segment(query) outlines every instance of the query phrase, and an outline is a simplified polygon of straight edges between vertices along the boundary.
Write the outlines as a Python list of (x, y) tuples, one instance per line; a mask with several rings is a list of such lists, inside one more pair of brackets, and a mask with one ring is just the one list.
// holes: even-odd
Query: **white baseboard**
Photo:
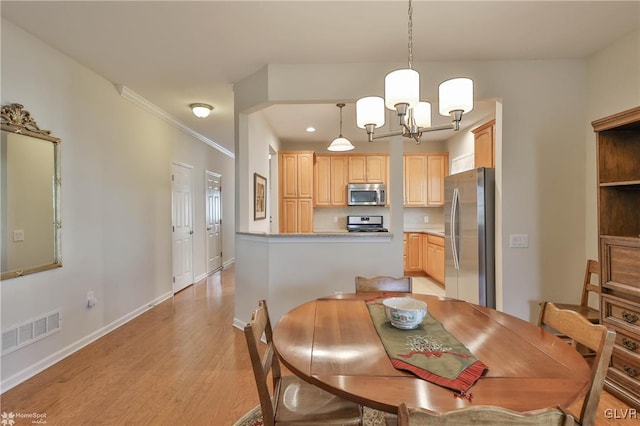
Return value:
[(224, 262), (223, 263), (223, 269), (225, 269), (232, 265), (235, 261), (235, 258), (232, 258), (228, 260)]
[(243, 331), (245, 326), (246, 326), (247, 322), (239, 320), (240, 319), (234, 318), (232, 325), (234, 327)]
[(173, 296), (173, 293), (170, 291), (149, 302), (85, 337), (77, 341), (57, 352), (41, 360), (13, 375), (0, 383), (0, 393), (3, 393), (12, 388), (27, 380), (74, 353), (105, 335), (135, 318), (143, 313)]

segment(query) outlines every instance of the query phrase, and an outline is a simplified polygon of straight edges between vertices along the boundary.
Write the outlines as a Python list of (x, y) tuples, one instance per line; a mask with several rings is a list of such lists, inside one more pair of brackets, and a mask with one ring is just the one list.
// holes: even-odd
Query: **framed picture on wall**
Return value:
[(254, 220), (259, 220), (266, 219), (266, 189), (267, 179), (264, 177), (254, 172)]

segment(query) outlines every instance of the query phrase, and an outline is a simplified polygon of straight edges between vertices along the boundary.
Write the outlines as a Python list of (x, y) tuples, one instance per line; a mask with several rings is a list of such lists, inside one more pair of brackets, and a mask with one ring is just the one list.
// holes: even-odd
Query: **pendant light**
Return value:
[(340, 108), (340, 132), (338, 138), (334, 139), (328, 147), (327, 150), (332, 151), (340, 152), (353, 150), (355, 147), (348, 139), (343, 137), (342, 132), (342, 108), (346, 105), (343, 103), (339, 103), (335, 105)]

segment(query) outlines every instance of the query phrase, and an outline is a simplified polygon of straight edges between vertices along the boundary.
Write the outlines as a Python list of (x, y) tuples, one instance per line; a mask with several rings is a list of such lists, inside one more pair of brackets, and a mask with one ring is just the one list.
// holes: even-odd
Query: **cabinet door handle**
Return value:
[(635, 351), (639, 346), (640, 345), (636, 342), (632, 340), (627, 338), (623, 338), (622, 340), (623, 346), (627, 349), (631, 351)]
[(640, 374), (640, 370), (637, 369), (632, 367), (626, 366), (623, 367), (623, 368), (627, 375), (631, 377), (635, 377), (639, 375)]
[(627, 312), (628, 311), (623, 311), (622, 313), (622, 317), (624, 320), (625, 321), (629, 323), (635, 323), (640, 318), (635, 313)]

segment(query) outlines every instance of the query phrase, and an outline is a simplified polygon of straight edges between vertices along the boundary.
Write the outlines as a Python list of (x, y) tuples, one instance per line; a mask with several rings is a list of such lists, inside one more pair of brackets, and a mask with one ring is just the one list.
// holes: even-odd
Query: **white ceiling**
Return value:
[[(103, 1), (40, 2), (3, 0), (0, 4), (2, 16), (115, 83), (122, 84), (148, 100), (183, 124), (233, 152), (233, 84), (254, 73), (268, 63), (300, 64), (376, 62), (405, 62), (407, 55), (407, 4), (406, 0), (368, 1), (139, 1), (117, 2)], [(413, 0), (413, 61), (585, 58), (638, 27), (640, 23), (640, 1), (494, 1), (441, 1)], [(338, 135), (339, 109), (333, 105), (278, 106), (267, 114), (275, 132), (283, 138), (302, 140), (310, 135), (304, 131), (307, 116), (316, 120), (318, 131), (311, 137), (330, 140)], [(209, 102), (216, 108), (209, 119), (195, 119), (187, 108), (191, 102)], [(344, 109), (345, 136), (355, 133), (353, 103)], [(475, 111), (480, 117), (485, 111), (480, 102)], [(470, 117), (463, 122), (470, 123), (474, 120)]]

